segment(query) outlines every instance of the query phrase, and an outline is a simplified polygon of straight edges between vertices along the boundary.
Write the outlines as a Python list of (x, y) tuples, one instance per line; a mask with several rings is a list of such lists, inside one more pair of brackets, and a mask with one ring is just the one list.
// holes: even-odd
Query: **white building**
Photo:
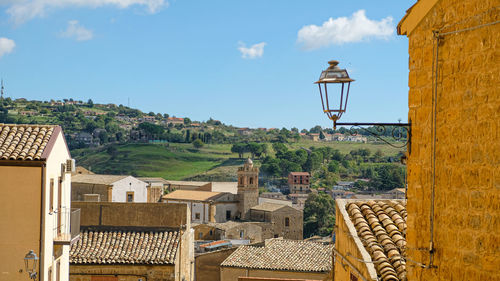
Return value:
[(132, 176), (120, 175), (79, 174), (78, 174), (71, 179), (72, 186), (71, 201), (87, 201), (110, 202), (148, 202), (148, 184)]

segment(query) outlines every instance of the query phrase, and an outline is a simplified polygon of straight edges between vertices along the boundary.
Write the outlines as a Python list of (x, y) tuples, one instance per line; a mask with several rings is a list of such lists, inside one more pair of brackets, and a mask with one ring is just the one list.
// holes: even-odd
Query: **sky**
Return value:
[(340, 68), (346, 68), (353, 79), (346, 113), (339, 122), (396, 122), (400, 119), (407, 121), (408, 103), (408, 38), (396, 34), (396, 25), (416, 0), (375, 1), (371, 0), (343, 1), (256, 0), (252, 1), (214, 0), (0, 0), (0, 77), (4, 80), (6, 97), (43, 100), (71, 98), (79, 100), (128, 105), (146, 112), (167, 113), (171, 116), (188, 117), (199, 122), (211, 118), (240, 127), (292, 128), (331, 127), (331, 123), (323, 113), (317, 85), (313, 84), (332, 59), (338, 60)]

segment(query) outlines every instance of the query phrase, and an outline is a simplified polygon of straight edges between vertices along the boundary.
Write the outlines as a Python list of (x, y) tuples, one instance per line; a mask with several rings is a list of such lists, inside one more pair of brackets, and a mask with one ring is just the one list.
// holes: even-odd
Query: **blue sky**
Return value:
[(311, 128), (315, 125), (332, 126), (322, 111), (317, 86), (313, 84), (330, 59), (340, 60), (340, 67), (347, 68), (352, 78), (356, 79), (352, 86), (347, 111), (341, 119), (346, 122), (394, 122), (407, 119), (408, 43), (406, 37), (396, 35), (396, 25), (415, 0), (385, 1), (311, 1), (259, 0), (253, 1), (119, 0), (0, 0), (0, 76), (4, 79), (7, 96), (44, 100), (70, 98), (81, 100), (92, 99), (96, 102), (130, 105), (146, 112), (153, 111), (202, 121), (211, 117), (236, 126), (263, 127)]

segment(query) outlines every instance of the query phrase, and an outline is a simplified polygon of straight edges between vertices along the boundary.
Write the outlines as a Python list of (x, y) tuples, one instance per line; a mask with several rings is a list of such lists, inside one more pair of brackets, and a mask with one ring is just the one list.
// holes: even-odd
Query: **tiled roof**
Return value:
[(70, 263), (75, 264), (174, 264), (179, 237), (178, 231), (161, 231), (151, 232), (129, 231), (84, 231), (77, 243), (72, 245), (70, 251)]
[(185, 190), (177, 190), (161, 197), (164, 199), (177, 200), (199, 201), (204, 201), (213, 200), (222, 195), (226, 193), (216, 192), (203, 191)]
[(333, 245), (324, 245), (319, 243), (302, 241), (278, 239), (270, 239), (265, 242), (265, 246), (241, 246), (227, 258), (220, 266), (258, 269), (279, 270), (295, 271), (316, 272), (329, 272), (332, 268), (332, 257), (331, 259)]
[(41, 160), (43, 152), (49, 143), (49, 141), (54, 131), (57, 126), (51, 125), (26, 125), (4, 124), (0, 124), (0, 160)]
[(287, 205), (281, 204), (277, 204), (266, 202), (261, 204), (260, 204), (251, 208), (251, 210), (264, 211), (272, 212), (282, 208), (286, 206)]
[(129, 176), (123, 175), (112, 175), (90, 174), (77, 174), (72, 176), (71, 181), (74, 183), (78, 183), (99, 184), (110, 185), (115, 182), (125, 178)]
[(406, 222), (407, 213), (403, 201), (395, 201), (384, 200), (372, 201), (351, 201), (346, 205), (346, 209), (353, 224), (362, 243), (372, 260), (378, 275), (384, 281), (406, 280), (406, 264), (403, 258), (405, 256), (406, 242), (405, 238), (407, 225)]

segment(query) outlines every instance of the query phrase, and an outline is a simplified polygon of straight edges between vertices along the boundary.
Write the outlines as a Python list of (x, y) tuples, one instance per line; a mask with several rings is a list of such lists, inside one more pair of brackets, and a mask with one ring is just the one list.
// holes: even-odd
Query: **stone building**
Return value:
[(264, 277), (297, 279), (320, 280), (327, 278), (332, 268), (331, 252), (334, 245), (324, 245), (320, 243), (279, 239), (268, 239), (264, 243), (239, 247), (221, 263), (220, 271), (221, 281), (238, 281), (238, 277)]
[(255, 222), (261, 222), (262, 232), (262, 238), (264, 239), (282, 237), (286, 239), (301, 240), (303, 239), (303, 212), (292, 207), (280, 204), (264, 203), (259, 205), (255, 206), (250, 209), (249, 216), (250, 221)]
[(132, 176), (120, 175), (83, 174), (77, 174), (72, 177), (71, 183), (72, 187), (71, 198), (72, 201), (86, 201), (109, 202), (151, 202), (147, 199), (151, 197), (151, 189), (148, 189), (148, 184)]
[(420, 264), (407, 262), (408, 280), (500, 280), (500, 257), (498, 249), (500, 222), (499, 218), (500, 156), (499, 128), (500, 98), (499, 90), (500, 80), (499, 48), (500, 44), (500, 11), (498, 0), (419, 0), (406, 14), (398, 26), (398, 33), (409, 38), (409, 111), (408, 118), (412, 126), (411, 146), (408, 150), (408, 174), (407, 209), (408, 213), (407, 258)]
[(290, 172), (288, 176), (288, 182), (289, 190), (291, 194), (302, 194), (309, 193), (310, 191), (310, 174), (307, 172)]
[(61, 281), (67, 281), (69, 277), (69, 253), (70, 243), (75, 240), (80, 232), (71, 231), (71, 223), (78, 228), (77, 220), (73, 221), (78, 214), (72, 212), (70, 199), (71, 191), (71, 173), (74, 167), (61, 127), (49, 125), (0, 124), (0, 188), (1, 192), (0, 203), (0, 280), (19, 281), (30, 280), (24, 261), (25, 256), (31, 251), (39, 258), (36, 264), (35, 272), (37, 280), (52, 280), (56, 277)]
[(73, 202), (74, 207), (81, 208), (81, 239), (71, 246), (70, 257), (70, 281), (92, 281), (96, 280), (133, 281), (141, 280), (156, 281), (177, 281), (194, 279), (194, 258), (193, 231), (191, 230), (189, 208), (183, 204), (143, 203), (77, 202)]
[[(228, 221), (223, 223), (217, 223), (199, 224), (193, 225), (195, 240), (223, 240), (227, 239), (232, 240), (248, 240), (252, 243), (260, 242), (264, 241), (262, 228), (265, 225), (265, 229), (271, 229), (273, 225), (269, 224), (267, 225), (257, 222), (244, 222)], [(274, 234), (268, 234), (268, 238), (272, 238)]]
[(404, 200), (377, 200), (337, 199), (336, 204), (335, 248), (333, 249), (334, 273), (335, 280), (356, 280), (391, 281), (406, 280), (406, 271), (407, 263), (404, 256), (406, 249), (405, 235), (406, 231), (406, 212)]
[(162, 197), (162, 202), (169, 203), (187, 204), (191, 210), (192, 222), (195, 223), (224, 222), (235, 219), (238, 213), (238, 201), (236, 201), (236, 196), (230, 193), (218, 192), (187, 190), (177, 190)]
[(242, 219), (247, 219), (249, 215), (249, 210), (254, 206), (258, 205), (258, 196), (259, 198), (258, 184), (259, 168), (253, 166), (253, 162), (249, 157), (243, 167), (239, 167), (237, 172), (238, 178), (238, 189), (237, 193), (238, 207), (238, 216)]

